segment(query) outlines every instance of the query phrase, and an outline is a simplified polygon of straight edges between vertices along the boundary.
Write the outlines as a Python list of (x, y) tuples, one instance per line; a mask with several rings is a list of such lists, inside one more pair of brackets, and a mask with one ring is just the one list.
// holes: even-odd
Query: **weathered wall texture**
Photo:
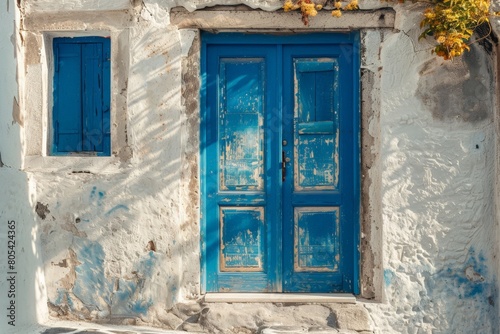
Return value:
[[(191, 178), (193, 171), (181, 163), (185, 158), (186, 144), (182, 145), (184, 129), (181, 102), (181, 65), (195, 36), (195, 32), (181, 32), (168, 25), (168, 13), (163, 10), (131, 7), (127, 11), (113, 12), (104, 23), (97, 14), (82, 18), (81, 14), (35, 18), (25, 25), (31, 42), (28, 52), (39, 52), (43, 57), (26, 65), (26, 76), (32, 76), (27, 85), (32, 97), (30, 105), (43, 105), (44, 72), (51, 72), (41, 59), (50, 57), (51, 50), (44, 48), (42, 30), (50, 30), (49, 36), (67, 35), (67, 30), (78, 32), (85, 26), (88, 34), (105, 35), (108, 31), (115, 44), (112, 51), (113, 72), (112, 85), (121, 89), (114, 89), (112, 104), (117, 113), (113, 116), (113, 132), (122, 127), (124, 131), (123, 138), (115, 138), (112, 158), (59, 158), (39, 156), (44, 149), (32, 134), (46, 131), (46, 125), (31, 118), (26, 125), (30, 129), (28, 149), (35, 154), (28, 156), (26, 168), (33, 172), (37, 187), (37, 201), (44, 210), (38, 216), (44, 252), (46, 277), (52, 282), (48, 286), (48, 303), (52, 314), (65, 315), (76, 318), (95, 319), (114, 317), (143, 317), (144, 321), (153, 323), (159, 314), (179, 301), (195, 299), (199, 294), (199, 256), (198, 197), (188, 198), (190, 192), (181, 186), (181, 177)], [(37, 116), (41, 110), (34, 107), (27, 112)]]
[(435, 332), (458, 333), (472, 332), (483, 333), (497, 332), (498, 328), (496, 305), (498, 301), (496, 268), (497, 240), (495, 214), (495, 157), (496, 152), (495, 111), (495, 55), (487, 53), (481, 45), (473, 44), (471, 52), (452, 62), (444, 62), (429, 54), (430, 45), (417, 42), (419, 31), (414, 22), (418, 22), (418, 14), (401, 10), (398, 30), (384, 41), (380, 58), (382, 68), (380, 92), (380, 146), (378, 152), (383, 173), (373, 177), (380, 178), (380, 189), (372, 189), (380, 196), (383, 266), (383, 304), (366, 304), (380, 332), (428, 333)]
[(2, 79), (0, 91), (0, 248), (0, 305), (1, 313), (0, 332), (9, 333), (15, 329), (24, 328), (28, 325), (46, 320), (47, 314), (45, 285), (42, 264), (42, 257), (39, 239), (40, 232), (35, 220), (34, 205), (36, 194), (36, 183), (28, 173), (22, 171), (24, 148), (23, 113), (20, 107), (23, 97), (18, 91), (18, 82), (22, 87), (22, 79), (17, 76), (16, 65), (23, 63), (22, 45), (18, 35), (19, 13), (14, 0), (1, 0), (0, 5), (0, 75)]
[[(195, 302), (200, 292), (198, 127), (199, 123), (198, 90), (198, 30), (178, 29), (170, 23), (170, 9), (180, 4), (190, 11), (217, 4), (240, 4), (271, 11), (280, 7), (281, 0), (176, 1), (170, 0), (125, 1), (64, 1), (40, 0), (23, 2), (23, 32), (26, 63), (18, 61), (26, 84), (21, 83), (25, 104), (21, 106), (27, 140), (22, 143), (20, 125), (12, 120), (11, 102), (16, 93), (14, 65), (0, 64), (1, 77), (9, 78), (10, 88), (1, 90), (0, 139), (0, 179), (10, 201), (0, 201), (1, 218), (18, 209), (22, 222), (29, 225), (36, 207), (37, 218), (33, 236), (40, 230), (45, 274), (50, 314), (92, 320), (117, 317), (139, 318), (146, 323), (169, 326), (177, 322), (168, 311), (178, 303)], [(418, 42), (421, 7), (397, 6), (396, 30), (362, 30), (363, 148), (362, 296), (375, 301), (363, 300), (378, 333), (491, 333), (498, 329), (496, 190), (497, 133), (496, 106), (496, 55), (476, 43), (464, 58), (445, 63), (430, 54), (430, 44)], [(50, 98), (50, 38), (55, 36), (110, 35), (113, 43), (112, 62), (113, 158), (46, 157), (46, 137)], [(2, 7), (0, 25), (11, 32), (13, 15)], [(2, 35), (0, 46), (14, 52), (8, 36)], [(22, 152), (26, 152), (25, 173), (15, 171), (21, 168)], [(297, 27), (304, 28), (297, 14)]]

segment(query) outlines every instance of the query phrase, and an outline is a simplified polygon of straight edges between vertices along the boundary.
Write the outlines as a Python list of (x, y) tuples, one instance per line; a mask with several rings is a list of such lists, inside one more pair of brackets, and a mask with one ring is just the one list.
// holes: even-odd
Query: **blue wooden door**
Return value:
[(234, 34), (202, 34), (202, 125), (201, 129), (202, 225), (202, 281), (204, 290), (223, 292), (358, 292), (359, 168), (359, 129), (358, 94), (359, 70), (356, 33), (339, 35), (329, 34), (280, 37)]

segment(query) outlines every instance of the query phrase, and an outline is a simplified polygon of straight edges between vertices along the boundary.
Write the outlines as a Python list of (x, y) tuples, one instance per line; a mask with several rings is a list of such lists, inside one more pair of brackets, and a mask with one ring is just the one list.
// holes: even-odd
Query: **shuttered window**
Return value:
[(53, 145), (52, 154), (57, 155), (68, 155), (72, 153), (86, 153), (101, 156), (110, 156), (110, 38), (98, 37), (77, 37), (75, 38), (54, 38), (53, 42), (54, 54), (53, 112)]

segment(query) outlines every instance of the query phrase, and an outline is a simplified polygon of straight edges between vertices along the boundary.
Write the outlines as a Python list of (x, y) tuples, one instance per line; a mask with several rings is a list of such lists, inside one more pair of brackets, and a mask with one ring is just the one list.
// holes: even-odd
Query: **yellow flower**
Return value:
[(288, 0), (284, 3), (283, 8), (285, 12), (287, 12), (293, 10), (294, 10), (294, 4), (292, 3), (293, 2)]
[(338, 17), (342, 16), (342, 12), (338, 9), (334, 10), (333, 10), (331, 14), (334, 17)]
[(444, 43), (446, 40), (445, 36), (440, 36), (437, 38), (437, 42), (440, 43)]
[(429, 12), (425, 12), (424, 15), (427, 19), (431, 19), (435, 18), (436, 14), (431, 11), (427, 11)]
[(340, 1), (336, 1), (334, 4), (335, 8), (339, 9), (343, 6), (342, 5)]
[(359, 9), (358, 2), (357, 0), (351, 0), (347, 6), (346, 5), (345, 10), (354, 10)]
[(317, 12), (315, 8), (315, 5), (311, 3), (308, 3), (302, 2), (301, 6), (301, 10), (303, 14), (303, 15), (312, 17), (317, 15)]
[(316, 5), (316, 9), (319, 10), (320, 10), (324, 7), (321, 5)]

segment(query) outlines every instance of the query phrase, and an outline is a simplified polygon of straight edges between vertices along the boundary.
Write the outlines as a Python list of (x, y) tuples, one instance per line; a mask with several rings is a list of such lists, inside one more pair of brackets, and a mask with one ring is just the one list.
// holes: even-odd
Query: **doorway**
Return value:
[(357, 33), (317, 34), (282, 36), (223, 33), (218, 34), (202, 33), (201, 145), (202, 259), (202, 290), (209, 292), (342, 292), (359, 293), (359, 168), (359, 38)]

